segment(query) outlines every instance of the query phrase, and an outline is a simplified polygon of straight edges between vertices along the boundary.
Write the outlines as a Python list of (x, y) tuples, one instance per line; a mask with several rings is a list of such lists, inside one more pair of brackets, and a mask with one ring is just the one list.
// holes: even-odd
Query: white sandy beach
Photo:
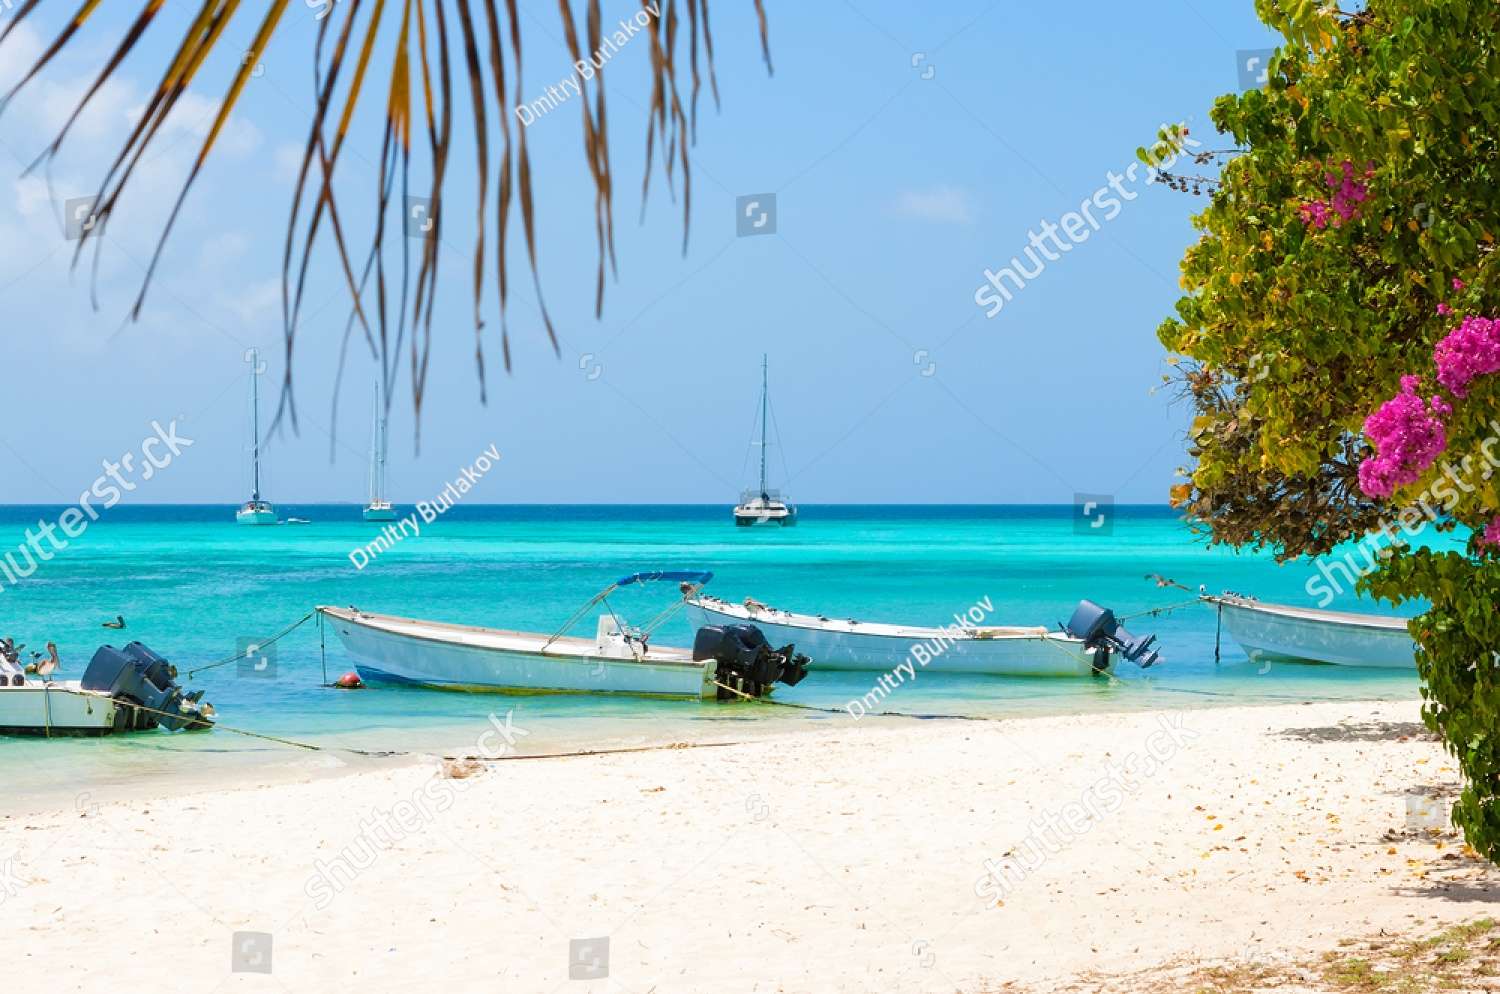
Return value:
[[(321, 779), (0, 817), (0, 910), (8, 930), (3, 972), (7, 992), (118, 991), (401, 991), (856, 992), (1055, 990), (1067, 979), (1189, 960), (1269, 959), (1323, 952), (1350, 935), (1418, 933), (1492, 912), (1500, 901), (1500, 874), (1465, 854), (1456, 836), (1406, 833), (1406, 793), (1456, 787), (1454, 766), (1418, 725), (1417, 703), (1296, 705), (989, 722), (830, 720), (825, 729), (728, 746), (496, 763), (470, 780), (439, 779), (436, 759)], [(1010, 851), (1045, 854), (999, 887), (985, 884), (986, 866)], [(1034, 850), (1024, 845), (1034, 819), (1045, 827)]]

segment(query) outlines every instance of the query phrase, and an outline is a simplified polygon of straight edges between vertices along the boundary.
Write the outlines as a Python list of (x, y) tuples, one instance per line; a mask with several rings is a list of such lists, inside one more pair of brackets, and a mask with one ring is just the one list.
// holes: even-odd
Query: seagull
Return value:
[(103, 622), (102, 627), (109, 629), (123, 629), (127, 626), (125, 620), (122, 615), (118, 615), (114, 621)]

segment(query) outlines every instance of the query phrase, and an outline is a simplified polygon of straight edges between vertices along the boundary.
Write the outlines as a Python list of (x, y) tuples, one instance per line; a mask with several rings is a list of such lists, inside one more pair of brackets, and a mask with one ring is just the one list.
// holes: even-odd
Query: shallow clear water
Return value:
[[(1181, 590), (1157, 588), (1146, 573), (1308, 606), (1309, 563), (1277, 566), (1269, 556), (1207, 548), (1165, 507), (1119, 508), (1110, 528), (1078, 531), (1070, 507), (803, 507), (795, 528), (736, 529), (725, 507), (460, 506), (357, 571), (348, 554), (377, 534), (353, 506), (280, 506), (281, 515), (308, 518), (311, 524), (237, 528), (231, 507), (118, 507), (25, 580), (0, 594), (0, 632), (39, 649), (48, 638), (59, 643), (66, 677), (77, 679), (97, 645), (138, 639), (173, 661), (183, 674), (273, 634), (321, 604), (549, 633), (590, 596), (623, 573), (659, 568), (714, 570), (710, 591), (733, 601), (749, 596), (787, 609), (872, 620), (938, 624), (988, 597), (994, 605), (989, 624), (1057, 624), (1085, 596), (1127, 615), (1191, 599)], [(307, 742), (389, 750), (461, 747), (484, 731), (489, 713), (511, 710), (526, 753), (744, 735), (851, 718), (765, 706), (567, 696), (480, 696), (399, 688), (345, 692), (323, 689), (319, 628), (310, 621), (275, 645), (275, 674), (243, 675), (233, 663), (196, 676), (225, 725)], [(1165, 662), (1147, 673), (1121, 663), (1118, 679), (1051, 680), (921, 674), (886, 701), (892, 712), (999, 716), (1224, 703), (1416, 697), (1416, 674), (1301, 665), (1254, 666), (1226, 635), (1216, 664), (1214, 611), (1193, 605), (1163, 616), (1133, 619), (1132, 630), (1159, 634)], [(155, 772), (186, 776), (308, 754), (220, 730), (206, 735), (150, 735), (56, 742), (0, 739), (9, 796), (33, 794), (65, 779), (73, 791)], [(777, 691), (783, 701), (836, 709), (869, 691), (876, 673), (815, 673), (799, 687)], [(55, 520), (61, 508), (0, 507), (0, 553), (12, 550), (39, 519)], [(642, 622), (676, 595), (668, 584), (625, 590), (611, 600), (626, 617)], [(654, 641), (690, 645), (691, 626), (679, 616)], [(325, 663), (331, 676), (352, 668), (330, 631)], [(1333, 606), (1382, 612), (1346, 593)], [(118, 613), (129, 622), (125, 633), (99, 627)]]

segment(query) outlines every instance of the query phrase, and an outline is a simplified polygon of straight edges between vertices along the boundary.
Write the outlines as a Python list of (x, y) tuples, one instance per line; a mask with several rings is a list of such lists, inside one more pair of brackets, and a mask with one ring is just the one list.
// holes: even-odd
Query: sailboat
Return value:
[(246, 359), (251, 365), (251, 431), (252, 453), (252, 478), (250, 499), (240, 507), (236, 514), (236, 522), (241, 525), (268, 525), (277, 523), (277, 515), (273, 506), (261, 497), (260, 486), (259, 409), (258, 385), (261, 367), (258, 350), (251, 348), (246, 353)]
[(768, 402), (768, 385), (767, 358), (763, 355), (762, 371), (763, 375), (760, 418), (760, 460), (759, 489), (742, 492), (740, 503), (734, 508), (733, 516), (737, 526), (748, 526), (760, 524), (779, 524), (785, 526), (796, 525), (796, 508), (786, 503), (779, 492), (768, 489), (767, 480), (766, 451), (768, 447), (767, 424)]
[(395, 509), (386, 497), (386, 460), (387, 452), (386, 419), (381, 400), (381, 385), (377, 378), (375, 391), (374, 425), (370, 469), (370, 500), (363, 512), (364, 521), (391, 521), (397, 518)]

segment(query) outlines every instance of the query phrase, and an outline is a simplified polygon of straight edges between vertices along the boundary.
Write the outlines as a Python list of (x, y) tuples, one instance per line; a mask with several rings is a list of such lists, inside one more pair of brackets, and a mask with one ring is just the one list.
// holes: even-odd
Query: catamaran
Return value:
[(785, 526), (796, 525), (796, 508), (786, 503), (779, 492), (769, 489), (767, 483), (767, 463), (766, 452), (768, 447), (767, 424), (768, 402), (768, 382), (767, 359), (763, 354), (763, 377), (760, 416), (760, 440), (757, 444), (760, 450), (759, 489), (742, 492), (740, 503), (732, 511), (736, 526), (750, 526), (760, 524), (779, 524)]
[(1262, 602), (1255, 599), (1233, 594), (1204, 595), (1202, 600), (1217, 607), (1223, 625), (1254, 662), (1311, 662), (1347, 666), (1393, 669), (1415, 669), (1415, 642), (1408, 629), (1408, 618), (1333, 611)]
[(269, 525), (277, 523), (277, 515), (273, 506), (260, 496), (260, 450), (258, 385), (261, 369), (258, 350), (253, 348), (246, 351), (246, 359), (251, 367), (251, 417), (250, 421), (252, 454), (251, 470), (252, 474), (250, 499), (241, 506), (236, 514), (236, 522), (241, 525)]
[(394, 507), (386, 498), (386, 458), (387, 454), (386, 417), (381, 401), (381, 385), (377, 377), (375, 388), (375, 408), (370, 470), (370, 501), (362, 513), (365, 521), (394, 521), (397, 515)]
[(810, 654), (810, 668), (822, 670), (889, 670), (908, 662), (934, 672), (1019, 676), (1089, 676), (1112, 672), (1114, 654), (1146, 668), (1159, 662), (1159, 653), (1152, 649), (1154, 637), (1136, 638), (1122, 627), (1111, 612), (1089, 601), (1082, 601), (1067, 624), (1056, 630), (1040, 627), (983, 625), (983, 612), (975, 609), (942, 626), (922, 626), (842, 619), (783, 611), (749, 598), (739, 605), (701, 594), (689, 600), (689, 616), (698, 625), (755, 624), (769, 640), (791, 639)]
[[(712, 572), (654, 571), (623, 576), (590, 599), (550, 635), (377, 614), (355, 608), (317, 607), (318, 612), (333, 626), (364, 682), (391, 683), (470, 692), (592, 693), (720, 700), (767, 697), (776, 684), (796, 685), (805, 675), (808, 660), (789, 644), (774, 650), (759, 629), (748, 625), (708, 626), (698, 630), (692, 650), (650, 644), (651, 635), (712, 578)], [(641, 628), (629, 626), (607, 602), (608, 596), (623, 587), (655, 581), (678, 581), (682, 597)], [(597, 604), (604, 608), (592, 640), (566, 634)]]

